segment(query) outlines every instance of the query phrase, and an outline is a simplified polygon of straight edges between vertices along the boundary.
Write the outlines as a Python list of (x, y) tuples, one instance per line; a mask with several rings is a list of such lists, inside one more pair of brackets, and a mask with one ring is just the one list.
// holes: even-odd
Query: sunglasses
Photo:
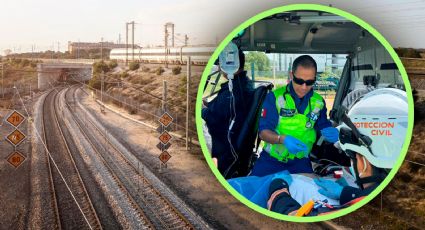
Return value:
[(293, 74), (293, 79), (295, 83), (299, 85), (303, 85), (304, 83), (308, 86), (312, 86), (315, 82), (317, 80), (313, 79), (315, 80), (304, 80), (300, 78), (298, 78), (294, 75), (296, 74)]

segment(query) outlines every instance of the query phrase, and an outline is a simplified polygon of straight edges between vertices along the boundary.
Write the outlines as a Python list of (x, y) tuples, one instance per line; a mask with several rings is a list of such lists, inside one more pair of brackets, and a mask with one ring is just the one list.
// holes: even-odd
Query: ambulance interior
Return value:
[[(375, 89), (388, 87), (405, 90), (401, 75), (396, 65), (388, 52), (374, 36), (357, 24), (342, 17), (327, 13), (314, 11), (298, 11), (296, 12), (279, 13), (263, 19), (246, 28), (233, 42), (246, 53), (252, 51), (263, 52), (267, 54), (324, 54), (333, 55), (346, 60), (341, 69), (338, 83), (334, 89), (326, 91), (332, 93), (332, 100), (325, 102), (329, 113), (329, 117), (335, 127), (342, 123), (341, 117), (357, 101), (366, 93)], [(225, 178), (247, 176), (261, 150), (258, 140), (258, 122), (261, 111), (261, 105), (267, 93), (274, 88), (272, 82), (253, 76), (251, 72), (247, 70), (249, 77), (255, 80), (256, 92), (245, 124), (234, 145), (238, 155), (237, 163), (234, 169), (234, 174)], [(341, 166), (350, 167), (350, 159), (332, 144), (324, 141), (318, 136), (317, 141), (310, 155), (315, 173), (319, 176), (331, 175), (336, 170), (340, 170)], [(213, 99), (218, 90), (219, 82), (223, 81), (216, 65), (208, 78), (203, 97), (208, 101)], [(212, 144), (208, 139), (208, 130), (204, 124), (204, 132), (208, 145)], [(309, 195), (299, 191), (298, 196), (305, 197)], [(350, 184), (355, 184), (353, 179)]]

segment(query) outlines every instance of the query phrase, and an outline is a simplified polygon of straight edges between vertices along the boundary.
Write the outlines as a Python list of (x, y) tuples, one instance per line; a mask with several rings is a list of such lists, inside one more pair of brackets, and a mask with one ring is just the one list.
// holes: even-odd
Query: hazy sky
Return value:
[[(76, 41), (93, 42), (102, 40), (117, 42), (121, 33), (121, 42), (125, 42), (125, 23), (133, 20), (137, 23), (135, 31), (135, 43), (143, 45), (163, 45), (164, 23), (172, 21), (175, 25), (175, 32), (181, 34), (181, 41), (184, 34), (188, 34), (190, 44), (209, 43), (219, 42), (235, 27), (250, 17), (267, 9), (300, 1), (280, 0), (158, 0), (153, 1), (143, 0), (75, 0), (71, 1), (61, 0), (0, 0), (0, 53), (7, 48), (19, 52), (30, 51), (34, 44), (36, 51), (51, 49), (57, 50), (59, 41), (61, 51), (67, 50), (67, 41)], [(377, 0), (373, 1), (363, 0), (353, 1), (349, 0), (313, 1), (308, 2), (334, 6), (347, 11), (367, 21), (385, 36), (394, 47), (406, 47), (425, 48), (425, 0)]]

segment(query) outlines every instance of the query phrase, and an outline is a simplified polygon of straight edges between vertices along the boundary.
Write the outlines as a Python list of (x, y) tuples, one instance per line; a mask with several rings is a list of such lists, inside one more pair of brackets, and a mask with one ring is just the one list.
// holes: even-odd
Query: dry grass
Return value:
[[(167, 81), (167, 109), (169, 113), (179, 121), (180, 125), (184, 125), (181, 121), (185, 121), (186, 111), (186, 76), (183, 74), (174, 74), (171, 69), (166, 69), (159, 77), (156, 72), (157, 68), (152, 68), (149, 70), (143, 66), (141, 68), (135, 71), (129, 71), (129, 76), (123, 79), (125, 87), (123, 88), (118, 88), (112, 85), (109, 86), (109, 92), (114, 95), (121, 96), (130, 100), (138, 105), (140, 109), (137, 110), (125, 107), (128, 112), (133, 114), (137, 113), (149, 120), (158, 120), (148, 113), (152, 113), (158, 116), (161, 115), (163, 84), (163, 80)], [(190, 117), (191, 115), (189, 127), (192, 130), (196, 130), (195, 124), (194, 111), (198, 86), (200, 80), (201, 74), (195, 72), (191, 78), (190, 99)], [(117, 102), (112, 102), (120, 106), (121, 106), (121, 103)], [(118, 71), (115, 75), (121, 75)]]
[(32, 91), (37, 91), (37, 87), (38, 83), (37, 78), (36, 68), (28, 66), (23, 67), (19, 65), (15, 65), (7, 64), (4, 71), (3, 81), (0, 81), (0, 86), (4, 87), (4, 98), (0, 90), (0, 108), (9, 108), (13, 106), (18, 98), (15, 94), (16, 90), (12, 88), (15, 86), (19, 89), (21, 97), (29, 96), (30, 86)]
[(401, 59), (403, 64), (407, 69), (412, 68), (425, 68), (425, 58), (423, 59)]

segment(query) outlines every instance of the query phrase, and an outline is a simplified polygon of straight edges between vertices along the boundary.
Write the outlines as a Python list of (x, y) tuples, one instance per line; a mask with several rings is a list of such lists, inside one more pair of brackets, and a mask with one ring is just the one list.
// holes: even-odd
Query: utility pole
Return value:
[(2, 75), (2, 96), (4, 99), (4, 67), (3, 58), (2, 60), (1, 66), (2, 68), (2, 73), (1, 71)]
[(336, 73), (338, 66), (338, 58), (336, 54), (332, 54), (331, 58), (332, 58), (331, 62), (332, 64), (332, 68), (331, 66), (332, 70), (332, 73)]
[(125, 60), (126, 66), (128, 66), (128, 24), (130, 23), (126, 23), (126, 62)]
[(51, 58), (53, 61), (54, 49), (54, 41), (52, 44)]
[(80, 53), (79, 55), (80, 50), (79, 45), (80, 47), (80, 40), (79, 38), (77, 45), (77, 59), (81, 58), (80, 57)]
[(164, 27), (165, 39), (165, 45), (164, 43), (165, 51), (165, 67), (168, 68), (168, 55), (167, 51), (168, 47), (168, 32), (167, 28), (168, 22), (167, 25), (166, 23)]
[(186, 109), (186, 150), (189, 150), (189, 119), (190, 101), (190, 97), (189, 99), (190, 93), (190, 88), (191, 70), (191, 58), (189, 55), (187, 58), (187, 96), (186, 100), (187, 104)]
[(169, 22), (164, 25), (165, 41), (165, 67), (168, 68), (168, 50), (169, 52), (168, 45), (168, 38), (169, 40), (168, 27), (170, 27), (172, 32), (171, 44), (173, 48), (174, 46), (174, 42), (175, 38), (174, 33), (174, 24), (171, 22)]
[(162, 111), (163, 113), (167, 111), (167, 81), (165, 80), (163, 80), (163, 85), (162, 100)]
[(101, 74), (101, 101), (103, 105), (103, 98), (104, 84), (104, 71), (102, 71)]
[(133, 21), (131, 22), (132, 26), (132, 60), (134, 63), (134, 50), (135, 46), (134, 42), (134, 38), (135, 22)]
[(282, 71), (282, 59), (281, 61), (282, 57), (281, 55), (283, 54), (279, 53), (278, 56), (278, 63), (279, 69), (277, 70)]
[(176, 46), (175, 45), (175, 38), (174, 34), (175, 36), (174, 31), (174, 24), (171, 24), (171, 29), (172, 33), (171, 31), (172, 37), (172, 47)]
[(188, 46), (188, 42), (189, 38), (188, 38), (187, 34), (185, 34), (184, 43), (185, 45), (183, 46)]
[(134, 47), (135, 49), (134, 38), (135, 22), (133, 21), (126, 23), (126, 67), (128, 64), (128, 27), (131, 23), (132, 27), (132, 48), (131, 46), (132, 50), (132, 60), (134, 63)]
[(103, 62), (103, 37), (101, 37), (101, 59)]

